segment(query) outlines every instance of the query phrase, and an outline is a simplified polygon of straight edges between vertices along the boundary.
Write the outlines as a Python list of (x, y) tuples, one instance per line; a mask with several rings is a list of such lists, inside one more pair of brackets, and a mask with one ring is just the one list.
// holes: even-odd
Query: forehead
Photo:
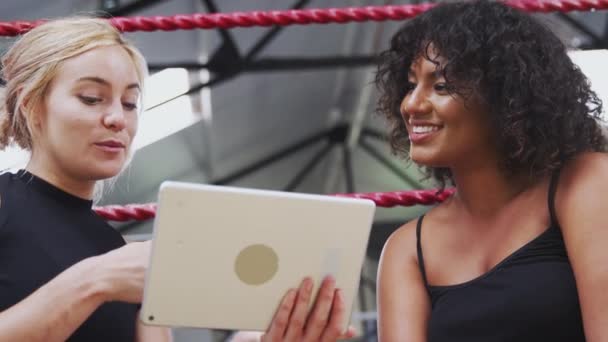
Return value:
[(408, 76), (427, 76), (435, 78), (441, 77), (444, 64), (443, 62), (437, 59), (433, 60), (429, 60), (428, 58), (422, 56), (413, 61), (408, 71)]
[(83, 77), (99, 77), (109, 82), (112, 86), (121, 87), (125, 87), (134, 83), (140, 84), (138, 77), (136, 66), (132, 58), (125, 49), (117, 45), (109, 46), (95, 48), (66, 60), (60, 66), (56, 78), (57, 81), (75, 81)]
[(419, 52), (413, 59), (408, 71), (408, 74), (412, 75), (421, 74), (429, 75), (437, 77), (441, 76), (442, 71), (448, 60), (442, 56), (430, 45), (425, 53), (425, 50)]
[(412, 61), (410, 66), (410, 70), (421, 69), (440, 69), (447, 63), (447, 59), (443, 56), (441, 54), (432, 42), (430, 43), (425, 43), (420, 46)]

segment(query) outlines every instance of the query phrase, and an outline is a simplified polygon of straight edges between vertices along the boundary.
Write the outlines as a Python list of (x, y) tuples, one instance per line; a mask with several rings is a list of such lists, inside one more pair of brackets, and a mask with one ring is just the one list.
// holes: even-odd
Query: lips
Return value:
[(420, 144), (425, 142), (431, 139), (438, 134), (438, 133), (444, 126), (434, 124), (426, 123), (415, 123), (409, 125), (409, 133), (410, 141), (415, 144)]
[(97, 147), (107, 152), (116, 152), (121, 151), (125, 149), (125, 144), (118, 140), (114, 140), (112, 139), (110, 140), (106, 140), (93, 144)]

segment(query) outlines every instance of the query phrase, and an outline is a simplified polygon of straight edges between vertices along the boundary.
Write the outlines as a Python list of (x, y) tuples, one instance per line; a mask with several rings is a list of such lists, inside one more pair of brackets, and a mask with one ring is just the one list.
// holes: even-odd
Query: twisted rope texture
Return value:
[[(360, 193), (350, 194), (337, 194), (333, 196), (365, 199), (372, 200), (379, 207), (409, 206), (418, 205), (430, 205), (442, 202), (451, 195), (455, 191), (452, 189), (447, 189), (442, 191), (434, 190), (421, 190), (407, 191)], [(128, 221), (132, 220), (141, 221), (150, 219), (155, 217), (157, 207), (155, 203), (150, 203), (146, 204), (131, 204), (123, 206), (113, 205), (101, 207), (95, 207), (94, 211), (103, 218), (113, 221)]]
[[(314, 9), (261, 11), (222, 13), (208, 14), (204, 13), (181, 15), (143, 17), (145, 16), (123, 17), (117, 17), (110, 19), (113, 25), (123, 32), (146, 31), (154, 31), (159, 30), (166, 31), (221, 28), (226, 29), (238, 27), (267, 26), (279, 25), (277, 26), (375, 21), (400, 20), (411, 18), (432, 8), (436, 4), (428, 3), (414, 5), (378, 6)], [(555, 12), (590, 11), (608, 9), (608, 0), (508, 0), (504, 2), (510, 6), (528, 12)], [(26, 32), (44, 21), (22, 21), (0, 22), (0, 36), (15, 36)]]

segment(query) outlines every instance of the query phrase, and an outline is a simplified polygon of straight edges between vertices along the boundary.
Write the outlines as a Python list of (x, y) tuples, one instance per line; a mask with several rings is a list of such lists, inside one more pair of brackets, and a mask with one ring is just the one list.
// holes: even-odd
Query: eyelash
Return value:
[(138, 108), (136, 104), (132, 103), (125, 102), (124, 104), (123, 102), (123, 106), (125, 106), (128, 110), (133, 111), (131, 110), (136, 110)]
[[(102, 100), (101, 98), (85, 96), (79, 96), (80, 100), (86, 105), (92, 106), (97, 104), (101, 102)], [(122, 103), (125, 108), (130, 111), (138, 109), (137, 104), (134, 103), (124, 102)]]
[(102, 99), (95, 97), (83, 96), (79, 96), (79, 98), (84, 104), (89, 105), (94, 105), (102, 101), (100, 100)]
[[(447, 83), (443, 82), (438, 82), (433, 85), (434, 90), (438, 92), (444, 92), (448, 91), (448, 87)], [(405, 87), (405, 91), (406, 95), (408, 93), (416, 87), (416, 84), (408, 81)]]
[(447, 91), (448, 89), (447, 83), (439, 82), (441, 83), (438, 83), (434, 84), (434, 89), (437, 91), (444, 92), (442, 91)]

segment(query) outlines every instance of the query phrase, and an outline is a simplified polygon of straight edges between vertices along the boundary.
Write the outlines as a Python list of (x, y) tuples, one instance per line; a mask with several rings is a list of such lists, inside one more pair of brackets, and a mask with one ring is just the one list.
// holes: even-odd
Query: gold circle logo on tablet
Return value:
[(240, 280), (249, 285), (260, 285), (267, 282), (272, 279), (278, 270), (278, 256), (274, 250), (270, 247), (262, 244), (254, 244), (243, 249), (238, 255), (235, 262), (235, 272)]

